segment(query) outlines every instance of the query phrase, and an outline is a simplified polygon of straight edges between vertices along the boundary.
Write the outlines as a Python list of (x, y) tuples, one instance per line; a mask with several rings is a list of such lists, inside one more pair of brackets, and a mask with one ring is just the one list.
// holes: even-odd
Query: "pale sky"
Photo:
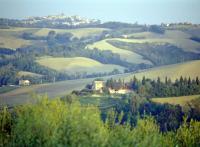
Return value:
[(58, 14), (63, 13), (66, 15), (79, 15), (83, 17), (99, 19), (103, 21), (118, 21), (134, 23), (136, 21), (141, 24), (147, 23), (148, 24), (158, 24), (162, 22), (168, 23), (173, 22), (185, 22), (200, 23), (200, 0), (0, 0), (0, 17), (7, 18), (25, 18), (29, 16), (42, 16)]

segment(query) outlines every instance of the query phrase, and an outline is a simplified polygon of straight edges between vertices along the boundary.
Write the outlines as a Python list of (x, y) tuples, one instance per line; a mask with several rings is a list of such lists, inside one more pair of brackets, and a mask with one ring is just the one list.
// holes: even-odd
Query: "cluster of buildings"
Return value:
[(19, 86), (29, 86), (30, 85), (30, 81), (28, 80), (19, 80)]
[(95, 24), (99, 24), (101, 23), (100, 20), (84, 18), (77, 15), (73, 16), (67, 16), (62, 13), (63, 14), (56, 15), (52, 15), (40, 17), (30, 17), (26, 19), (22, 20), (22, 23), (27, 24), (33, 24), (45, 22), (52, 23), (54, 25), (60, 25), (75, 26), (84, 25)]
[[(92, 86), (92, 90), (97, 91), (100, 93), (103, 93), (103, 88), (106, 88), (105, 83), (105, 81), (101, 80), (95, 80), (94, 82), (93, 80)], [(113, 89), (109, 87), (108, 90), (110, 94), (126, 94), (131, 92), (132, 91), (126, 88), (114, 89)]]

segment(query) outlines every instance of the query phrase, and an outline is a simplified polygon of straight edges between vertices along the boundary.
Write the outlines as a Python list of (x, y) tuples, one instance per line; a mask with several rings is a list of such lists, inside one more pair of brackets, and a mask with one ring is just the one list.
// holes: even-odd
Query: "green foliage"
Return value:
[(17, 111), (17, 117), (13, 126), (12, 133), (13, 136), (12, 141), (12, 145), (17, 146), (55, 146), (59, 145), (64, 146), (62, 145), (73, 146), (82, 146), (80, 145), (89, 146), (95, 146), (93, 145), (102, 146), (106, 138), (106, 130), (104, 127), (103, 123), (100, 118), (99, 114), (99, 110), (95, 108), (82, 107), (77, 103), (70, 104), (70, 105), (59, 100), (49, 101), (45, 98), (40, 101), (35, 105), (27, 105), (20, 107)]
[(196, 121), (192, 121), (189, 123), (185, 123), (179, 128), (177, 132), (168, 132), (165, 134), (161, 133), (159, 127), (154, 118), (150, 117), (139, 118), (137, 121), (136, 126), (132, 127), (129, 123), (122, 123), (124, 112), (117, 113), (113, 110), (108, 112), (108, 116), (105, 124), (100, 117), (100, 112), (98, 108), (94, 106), (82, 106), (76, 101), (62, 101), (59, 99), (49, 101), (47, 97), (44, 96), (36, 98), (36, 104), (28, 104), (14, 108), (10, 113), (5, 107), (0, 113), (0, 146), (73, 146), (71, 147), (82, 146), (92, 147), (96, 146), (101, 147), (127, 147), (131, 146), (142, 147), (147, 147), (151, 146), (160, 147), (170, 147), (178, 145), (183, 146), (199, 146), (200, 134), (200, 123)]
[(200, 146), (200, 122), (192, 120), (188, 123), (186, 120), (187, 120), (185, 117), (185, 120), (182, 126), (177, 130), (177, 132), (176, 137), (178, 142), (181, 146), (188, 147), (195, 147)]
[(10, 133), (10, 129), (12, 124), (11, 119), (11, 115), (8, 111), (7, 107), (4, 107), (0, 112), (0, 146), (4, 146), (9, 143)]
[(116, 147), (122, 147), (120, 146), (127, 147), (132, 146), (143, 147), (154, 146), (158, 147), (160, 146), (164, 147), (165, 146), (167, 147), (174, 146), (173, 140), (169, 137), (166, 135), (164, 135), (159, 132), (159, 128), (155, 122), (155, 121), (153, 118), (149, 117), (150, 118), (140, 119), (139, 119), (136, 127), (135, 128), (131, 128), (130, 125), (118, 125), (111, 130), (110, 129), (110, 133), (107, 146)]

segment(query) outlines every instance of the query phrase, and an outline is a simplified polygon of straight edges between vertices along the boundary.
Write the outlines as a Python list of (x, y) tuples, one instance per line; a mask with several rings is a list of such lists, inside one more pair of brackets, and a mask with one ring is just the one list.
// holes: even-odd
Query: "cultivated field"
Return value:
[(21, 87), (6, 93), (0, 94), (0, 105), (16, 105), (30, 102), (34, 102), (34, 100), (31, 95), (36, 93), (40, 95), (41, 94), (46, 94), (51, 98), (53, 98), (63, 96), (70, 93), (71, 91), (75, 90), (79, 90), (83, 89), (86, 85), (94, 80), (95, 79), (83, 79), (81, 80), (70, 80), (62, 82), (51, 83), (47, 84), (34, 85), (30, 86)]
[(71, 29), (59, 29), (41, 28), (30, 28), (12, 27), (14, 28), (4, 29), (0, 29), (0, 48), (5, 48), (14, 49), (25, 46), (30, 45), (35, 42), (28, 40), (22, 39), (21, 36), (24, 32), (28, 32), (32, 33), (37, 36), (47, 36), (49, 32), (50, 31), (54, 30), (57, 33), (67, 33), (67, 32), (71, 33), (76, 37), (78, 38), (90, 36), (99, 34), (106, 30), (110, 30), (109, 29), (101, 28), (89, 28)]
[(63, 71), (70, 74), (79, 73), (83, 73), (87, 72), (88, 74), (97, 73), (111, 72), (112, 71), (115, 69), (117, 69), (122, 72), (123, 72), (124, 68), (120, 66), (111, 64), (103, 64), (95, 60), (88, 58), (82, 57), (64, 58), (58, 57), (60, 58), (50, 57), (42, 57), (37, 60), (38, 63), (49, 68), (51, 68), (59, 71)]
[(20, 39), (20, 35), (25, 31), (29, 31), (31, 29), (25, 28), (11, 28), (9, 29), (0, 29), (0, 48), (5, 48), (14, 49), (24, 46), (30, 45), (31, 43), (31, 41), (22, 39), (21, 37)]
[(78, 38), (85, 37), (93, 35), (96, 35), (102, 33), (104, 31), (108, 30), (110, 29), (100, 28), (88, 28), (72, 29), (55, 29), (45, 28), (41, 28), (43, 29), (39, 29), (36, 33), (35, 31), (35, 35), (40, 36), (47, 36), (50, 30), (51, 31), (55, 31), (57, 33), (61, 33), (59, 34), (66, 33), (73, 33), (71, 34), (75, 35), (73, 36)]
[(106, 41), (111, 39), (106, 39), (108, 40), (102, 40), (97, 42), (93, 44), (88, 45), (87, 48), (91, 49), (98, 48), (100, 50), (109, 50), (120, 55), (121, 59), (131, 63), (135, 63), (137, 64), (142, 63), (151, 64), (151, 62), (147, 60), (143, 59), (144, 58), (140, 55), (136, 53), (123, 49), (118, 48), (114, 46), (113, 46)]
[(132, 39), (114, 38), (110, 40), (114, 40), (121, 41), (131, 43), (147, 43), (162, 44), (169, 43), (183, 49), (183, 50), (187, 52), (188, 51), (198, 53), (200, 53), (200, 43), (192, 40), (190, 39), (191, 35), (188, 33), (187, 33), (180, 31), (172, 30), (174, 31), (168, 30), (164, 33), (166, 34), (159, 34), (150, 32), (146, 32), (131, 34), (128, 35), (128, 37), (132, 37), (137, 39)]
[(151, 100), (154, 102), (163, 104), (166, 103), (174, 105), (179, 105), (183, 106), (187, 105), (190, 101), (195, 99), (200, 98), (200, 95), (192, 95), (190, 96), (186, 96), (174, 97), (160, 98), (152, 98)]
[[(163, 66), (149, 69), (142, 72), (141, 72), (134, 74), (138, 79), (142, 79), (143, 75), (144, 76), (147, 78), (153, 79), (157, 79), (158, 75), (161, 79), (162, 80), (164, 80), (166, 76), (171, 78), (172, 81), (174, 81), (177, 79), (175, 78), (180, 78), (180, 76), (187, 77), (196, 78), (197, 76), (200, 77), (200, 60), (193, 60), (195, 61), (191, 61), (183, 63), (170, 65)], [(133, 73), (130, 77), (130, 75), (124, 78), (127, 80), (129, 80), (133, 77)]]

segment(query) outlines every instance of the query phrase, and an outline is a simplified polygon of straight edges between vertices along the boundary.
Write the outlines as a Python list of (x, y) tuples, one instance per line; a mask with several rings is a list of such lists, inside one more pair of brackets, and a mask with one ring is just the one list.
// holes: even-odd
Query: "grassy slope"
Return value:
[(161, 98), (152, 98), (151, 100), (154, 102), (163, 104), (166, 103), (176, 105), (178, 104), (182, 106), (186, 105), (186, 104), (192, 100), (193, 100), (200, 97), (200, 95), (192, 95), (190, 96), (173, 97)]
[(83, 57), (64, 58), (63, 58), (45, 57), (37, 60), (38, 63), (44, 66), (46, 66), (53, 69), (60, 71), (64, 71), (71, 74), (73, 73), (80, 72), (94, 73), (101, 72), (101, 73), (106, 72), (110, 72), (114, 70), (114, 69), (118, 69), (121, 71), (125, 70), (124, 69), (123, 67), (117, 65), (107, 64), (103, 64), (99, 62), (98, 61)]
[[(171, 78), (172, 81), (176, 80), (176, 78), (180, 78), (180, 76), (187, 77), (196, 78), (196, 76), (200, 76), (200, 60), (194, 60), (196, 61), (191, 61), (183, 63), (170, 65), (153, 68), (139, 73), (134, 74), (137, 78), (142, 79), (143, 75), (144, 76), (147, 78), (153, 79), (157, 79), (158, 75), (163, 81), (166, 76)], [(134, 76), (132, 75), (130, 75), (124, 78), (127, 80), (128, 80)]]
[(90, 49), (99, 48), (97, 49), (104, 50), (109, 50), (113, 52), (114, 53), (115, 53), (119, 54), (123, 61), (124, 60), (125, 60), (131, 63), (136, 63), (136, 64), (140, 63), (144, 63), (151, 64), (149, 61), (145, 60), (144, 60), (142, 56), (133, 52), (126, 50), (115, 47), (110, 44), (105, 40), (100, 40), (102, 41), (99, 41), (93, 44), (86, 46)]
[(30, 28), (12, 27), (14, 28), (6, 29), (0, 29), (0, 48), (6, 48), (15, 49), (20, 47), (29, 45), (33, 43), (33, 41), (25, 40), (21, 38), (20, 39), (20, 35), (24, 32), (30, 32), (36, 35), (41, 36), (47, 36), (49, 32), (49, 31), (53, 30), (58, 33), (64, 33), (69, 32), (73, 34), (75, 38), (76, 37), (79, 38), (98, 34), (109, 29), (99, 28), (90, 28), (72, 29), (59, 29), (41, 28), (43, 29), (37, 28)]
[(74, 90), (80, 90), (84, 88), (86, 84), (90, 83), (94, 79), (84, 79), (80, 80), (72, 80), (60, 82), (45, 84), (35, 85), (24, 87), (19, 88), (9, 92), (2, 94), (0, 94), (0, 105), (6, 105), (4, 104), (10, 105), (14, 105), (21, 104), (34, 101), (34, 99), (32, 99), (31, 94), (37, 93), (38, 94), (48, 94), (49, 97), (52, 98), (59, 96), (63, 96), (69, 93)]
[[(88, 78), (90, 79), (85, 79), (71, 80), (53, 83), (45, 84), (33, 85), (25, 87), (22, 87), (6, 93), (0, 94), (0, 105), (5, 105), (5, 104), (9, 105), (13, 105), (22, 104), (27, 102), (31, 102), (34, 100), (31, 98), (31, 94), (35, 93), (40, 94), (46, 94), (51, 98), (53, 98), (59, 96), (63, 96), (70, 93), (71, 91), (76, 90), (80, 90), (84, 88), (87, 84), (92, 83), (92, 81), (96, 78)], [(123, 76), (128, 75), (126, 74), (118, 74), (120, 75), (102, 77), (105, 79), (105, 80), (111, 78), (120, 78)]]
[(166, 34), (158, 34), (150, 32), (144, 32), (140, 33), (130, 34), (127, 36), (138, 37), (142, 39), (127, 39), (115, 38), (112, 40), (117, 40), (126, 42), (135, 43), (154, 43), (158, 44), (169, 43), (181, 48), (185, 51), (187, 51), (199, 53), (200, 51), (199, 52), (200, 47), (200, 43), (194, 41), (189, 39), (192, 36), (188, 33), (187, 33), (180, 31), (172, 30), (174, 31), (169, 30), (164, 33)]
[(0, 48), (7, 48), (14, 49), (24, 46), (30, 45), (32, 42), (28, 40), (21, 39), (19, 36), (25, 31), (28, 31), (32, 29), (24, 28), (11, 28), (9, 29), (0, 29)]
[(99, 28), (88, 28), (72, 29), (55, 29), (43, 28), (41, 29), (35, 33), (35, 35), (40, 36), (47, 36), (49, 32), (49, 31), (53, 30), (57, 33), (68, 33), (66, 32), (72, 33), (75, 37), (79, 38), (88, 36), (98, 34), (106, 30), (107, 30), (109, 29)]
[[(33, 93), (43, 94), (47, 94), (52, 98), (58, 96), (63, 96), (68, 93), (69, 93), (73, 90), (79, 90), (83, 88), (86, 84), (91, 83), (94, 79), (90, 78), (92, 79), (72, 80), (67, 81), (52, 83), (46, 84), (34, 85), (27, 87), (22, 87), (6, 93), (2, 94), (0, 94), (0, 104), (10, 104), (8, 105), (19, 104), (24, 103), (31, 100), (30, 94)], [(166, 75), (171, 76), (172, 79), (175, 79), (172, 77), (179, 77), (180, 75), (194, 77), (195, 75), (193, 74), (200, 75), (199, 64), (200, 66), (200, 61), (190, 61), (192, 62), (187, 62), (185, 63), (166, 66), (165, 66), (158, 68), (154, 68), (144, 72), (138, 73), (135, 75), (140, 78), (144, 75), (150, 78), (157, 78), (157, 76), (162, 76), (163, 79)], [(112, 76), (110, 76), (104, 77), (105, 80), (112, 77), (117, 79), (120, 78), (124, 78), (128, 80), (133, 77), (133, 73), (129, 73), (127, 74), (123, 74)]]

